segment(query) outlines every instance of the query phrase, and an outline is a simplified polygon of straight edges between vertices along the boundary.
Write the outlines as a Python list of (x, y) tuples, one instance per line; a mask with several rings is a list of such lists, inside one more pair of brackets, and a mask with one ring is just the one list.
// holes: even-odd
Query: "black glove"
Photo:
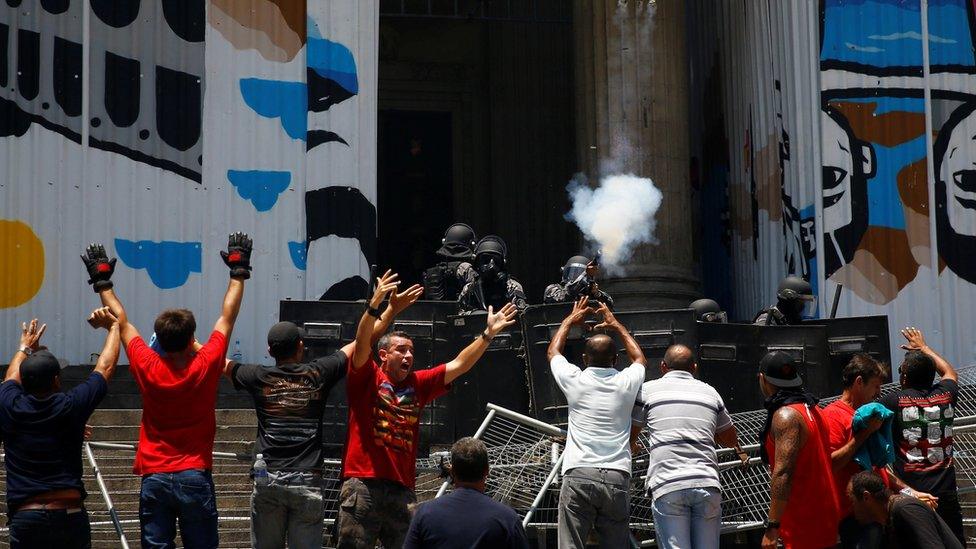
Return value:
[(81, 256), (82, 261), (84, 262), (89, 275), (88, 283), (92, 285), (95, 292), (98, 293), (103, 290), (110, 289), (114, 286), (110, 279), (113, 274), (117, 259), (115, 258), (109, 259), (103, 245), (91, 243), (88, 247), (85, 254)]
[(230, 278), (249, 279), (251, 270), (250, 259), (253, 243), (246, 233), (238, 232), (229, 235), (228, 249), (227, 252), (221, 251), (220, 254), (224, 262), (230, 269)]

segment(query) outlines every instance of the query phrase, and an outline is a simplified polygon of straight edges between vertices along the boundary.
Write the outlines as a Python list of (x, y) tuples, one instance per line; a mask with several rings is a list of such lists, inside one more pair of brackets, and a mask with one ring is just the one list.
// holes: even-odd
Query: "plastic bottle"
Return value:
[(234, 343), (233, 354), (232, 352), (231, 359), (236, 362), (241, 362), (243, 358), (242, 352), (240, 346), (240, 340), (236, 339)]
[(267, 466), (262, 454), (256, 454), (256, 459), (253, 466), (253, 477), (256, 485), (261, 486), (268, 486), (269, 480)]

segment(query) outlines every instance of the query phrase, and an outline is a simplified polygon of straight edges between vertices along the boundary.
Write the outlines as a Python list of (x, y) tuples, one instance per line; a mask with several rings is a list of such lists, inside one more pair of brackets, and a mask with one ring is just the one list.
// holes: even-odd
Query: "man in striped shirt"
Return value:
[(643, 384), (634, 406), (631, 439), (633, 444), (643, 427), (648, 427), (649, 468), (646, 483), (647, 491), (653, 502), (652, 508), (658, 546), (664, 548), (718, 548), (720, 539), (721, 497), (716, 445), (739, 448), (736, 430), (721, 397), (713, 387), (696, 379), (697, 365), (692, 351), (684, 345), (672, 345), (666, 352), (660, 366), (662, 377)]

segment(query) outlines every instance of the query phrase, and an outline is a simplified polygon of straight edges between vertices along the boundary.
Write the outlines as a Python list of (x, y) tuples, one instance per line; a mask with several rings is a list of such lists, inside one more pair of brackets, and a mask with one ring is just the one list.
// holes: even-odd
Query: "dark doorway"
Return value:
[(378, 135), (378, 204), (379, 265), (381, 269), (392, 268), (407, 285), (421, 281), (423, 270), (435, 261), (433, 253), (437, 248), (444, 230), (452, 221), (453, 208), (452, 147), (452, 122), (450, 113), (421, 111), (381, 110), (379, 114)]

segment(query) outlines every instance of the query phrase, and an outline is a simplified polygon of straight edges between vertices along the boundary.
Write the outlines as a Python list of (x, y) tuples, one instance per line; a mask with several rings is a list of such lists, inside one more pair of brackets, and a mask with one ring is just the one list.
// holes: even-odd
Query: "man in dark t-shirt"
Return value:
[(423, 504), (415, 512), (407, 534), (403, 549), (528, 549), (528, 542), (519, 516), (510, 508), (484, 494), (489, 468), (487, 449), (484, 443), (471, 437), (466, 437), (457, 441), (451, 448), (451, 473), (454, 489), (451, 493)]
[[(323, 456), (322, 432), (325, 403), (332, 388), (345, 377), (348, 358), (352, 353), (354, 341), (332, 354), (309, 362), (304, 362), (304, 331), (292, 322), (279, 322), (270, 329), (268, 335), (269, 354), (277, 361), (274, 366), (232, 363), (225, 370), (238, 390), (246, 390), (254, 401), (258, 422), (258, 429), (254, 452), (261, 455), (267, 466), (268, 484), (255, 484), (252, 494), (251, 542), (254, 548), (284, 547), (286, 539), (291, 548), (322, 547), (324, 505), (321, 488)], [(422, 288), (417, 286), (392, 299), (387, 311), (374, 322), (373, 342), (387, 329), (395, 314), (417, 299), (422, 294)]]
[(893, 495), (879, 475), (871, 471), (862, 471), (852, 477), (847, 489), (847, 495), (851, 502), (855, 517), (862, 524), (876, 523), (884, 526), (883, 542), (869, 545), (873, 547), (879, 546), (891, 549), (960, 549), (964, 547), (946, 523), (929, 507), (918, 498), (897, 494)]
[(43, 547), (76, 548), (91, 547), (89, 519), (83, 505), (86, 493), (82, 479), (81, 452), (86, 422), (106, 394), (120, 352), (120, 331), (118, 320), (105, 307), (94, 311), (88, 321), (93, 327), (106, 329), (107, 336), (94, 371), (83, 382), (66, 392), (61, 392), (61, 364), (51, 353), (38, 347), (46, 325), (38, 327), (36, 319), (23, 327), (19, 348), (10, 362), (4, 382), (0, 386), (0, 426), (5, 436), (6, 497), (8, 508), (10, 545), (13, 549)]
[[(964, 546), (965, 542), (961, 509), (958, 498), (953, 453), (953, 420), (958, 390), (957, 373), (947, 361), (927, 345), (920, 330), (910, 327), (901, 331), (908, 342), (901, 347), (908, 351), (899, 369), (901, 389), (890, 393), (881, 399), (881, 403), (894, 412), (892, 434), (896, 450), (895, 473), (914, 490), (928, 493), (938, 498), (937, 512)], [(940, 375), (940, 381), (934, 384), (935, 374)]]

